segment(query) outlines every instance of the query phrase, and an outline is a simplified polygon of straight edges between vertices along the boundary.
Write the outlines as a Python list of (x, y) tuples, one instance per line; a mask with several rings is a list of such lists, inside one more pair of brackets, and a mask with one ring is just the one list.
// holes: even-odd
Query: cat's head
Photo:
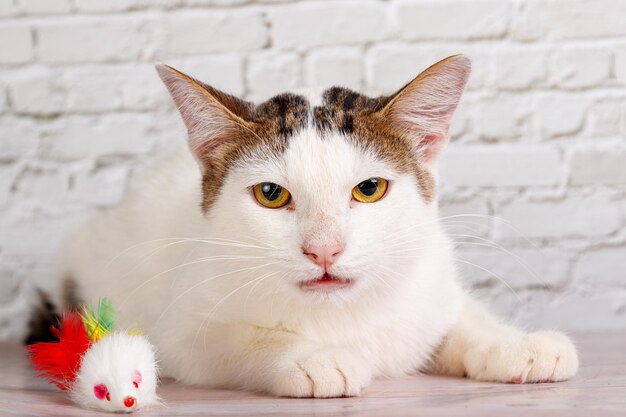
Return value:
[(201, 208), (206, 214), (208, 235), (217, 235), (259, 247), (258, 272), (249, 275), (251, 280), (264, 276), (262, 287), (269, 283), (277, 291), (302, 300), (351, 300), (366, 292), (383, 292), (406, 281), (426, 246), (434, 244), (437, 211), (436, 190), (436, 169), (438, 159), (447, 142), (450, 122), (470, 73), (470, 62), (465, 56), (452, 56), (430, 67), (393, 95), (373, 98), (339, 87), (327, 89), (319, 99), (289, 93), (276, 96), (258, 105), (231, 96), (167, 66), (157, 66), (158, 71), (174, 100), (188, 129), (190, 147), (203, 175)]

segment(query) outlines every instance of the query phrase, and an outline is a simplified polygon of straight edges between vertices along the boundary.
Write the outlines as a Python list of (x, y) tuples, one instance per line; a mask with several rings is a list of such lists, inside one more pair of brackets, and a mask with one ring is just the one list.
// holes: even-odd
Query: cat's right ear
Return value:
[(188, 131), (190, 148), (197, 160), (201, 163), (211, 157), (215, 150), (226, 142), (235, 140), (241, 129), (245, 129), (246, 123), (237, 113), (245, 110), (246, 103), (232, 96), (222, 92), (195, 79), (167, 65), (159, 64), (155, 66), (158, 73), (168, 90), (183, 119)]

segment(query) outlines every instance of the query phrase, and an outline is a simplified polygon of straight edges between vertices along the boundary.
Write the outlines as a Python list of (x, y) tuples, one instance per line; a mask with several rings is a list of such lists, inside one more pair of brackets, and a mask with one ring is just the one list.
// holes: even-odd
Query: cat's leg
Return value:
[(457, 324), (448, 334), (434, 358), (431, 371), (435, 373), (467, 377), (478, 380), (513, 383), (551, 382), (566, 380), (574, 375), (578, 368), (578, 359), (575, 347), (566, 335), (553, 331), (540, 331), (527, 333), (501, 323), (474, 301), (468, 301)]
[[(206, 335), (207, 345), (203, 348), (199, 342), (191, 354), (194, 358), (189, 367), (177, 367), (173, 376), (182, 381), (194, 384), (260, 391), (279, 396), (298, 397), (338, 397), (358, 395), (371, 379), (372, 372), (367, 362), (361, 358), (357, 352), (337, 347), (323, 347), (305, 339), (293, 332), (280, 329), (271, 329), (241, 324), (229, 324), (209, 327)], [(180, 364), (180, 359), (175, 362)]]

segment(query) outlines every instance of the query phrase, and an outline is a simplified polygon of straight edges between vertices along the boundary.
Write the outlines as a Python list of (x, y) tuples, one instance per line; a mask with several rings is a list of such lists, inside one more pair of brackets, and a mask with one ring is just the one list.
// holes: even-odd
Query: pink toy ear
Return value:
[(94, 392), (94, 396), (95, 395), (97, 399), (101, 400), (106, 398), (109, 402), (110, 400), (110, 395), (106, 386), (107, 385), (101, 384), (98, 384), (93, 387)]
[(142, 381), (142, 377), (141, 373), (137, 370), (134, 370), (132, 376), (132, 381), (135, 388), (139, 388), (139, 385)]

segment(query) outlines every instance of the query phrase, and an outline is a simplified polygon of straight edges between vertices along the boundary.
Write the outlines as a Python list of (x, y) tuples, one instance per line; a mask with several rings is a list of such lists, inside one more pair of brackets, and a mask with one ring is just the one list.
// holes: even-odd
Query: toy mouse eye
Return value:
[(132, 378), (132, 382), (135, 388), (139, 389), (139, 385), (142, 381), (142, 377), (141, 373), (137, 370), (136, 369), (133, 373)]
[(107, 401), (110, 401), (110, 394), (106, 385), (102, 384), (98, 384), (93, 387), (94, 394), (97, 399), (101, 400), (106, 398)]

